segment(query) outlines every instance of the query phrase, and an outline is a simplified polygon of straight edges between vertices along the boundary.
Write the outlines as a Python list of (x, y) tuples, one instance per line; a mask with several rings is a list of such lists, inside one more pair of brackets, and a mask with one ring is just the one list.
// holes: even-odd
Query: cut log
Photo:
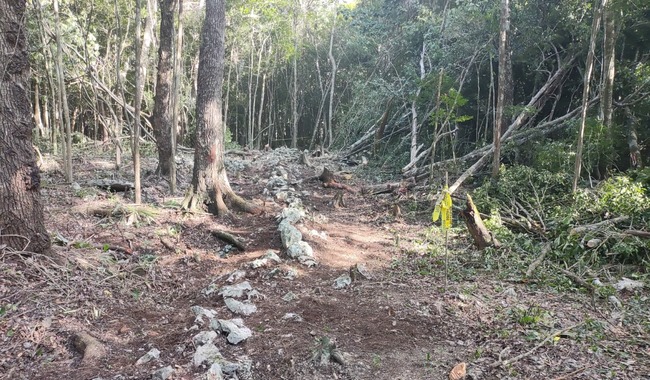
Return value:
[(413, 189), (416, 185), (415, 177), (411, 177), (399, 182), (394, 182), (376, 185), (367, 186), (362, 189), (362, 193), (366, 194), (375, 195), (386, 193), (401, 194), (405, 193), (409, 190)]
[(211, 233), (217, 238), (231, 244), (237, 248), (241, 251), (246, 251), (246, 248), (244, 244), (238, 239), (232, 235), (228, 233), (221, 231), (216, 230), (212, 230)]
[(585, 225), (577, 226), (571, 229), (570, 234), (582, 234), (582, 233), (594, 231), (610, 227), (616, 223), (622, 222), (629, 219), (628, 215), (614, 218), (591, 224)]
[(500, 247), (500, 243), (490, 233), (485, 226), (478, 211), (469, 194), (467, 194), (466, 208), (461, 213), (469, 232), (474, 240), (475, 244), (480, 251), (487, 247), (493, 247), (497, 248)]
[(132, 182), (126, 181), (113, 180), (105, 179), (101, 179), (99, 180), (95, 180), (87, 182), (87, 185), (96, 187), (104, 189), (109, 191), (116, 192), (125, 192), (134, 189), (134, 185)]

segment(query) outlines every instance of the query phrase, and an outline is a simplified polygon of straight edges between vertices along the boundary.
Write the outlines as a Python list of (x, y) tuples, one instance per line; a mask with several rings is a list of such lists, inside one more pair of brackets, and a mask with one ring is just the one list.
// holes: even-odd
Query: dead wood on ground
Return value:
[(234, 236), (228, 233), (221, 231), (216, 230), (212, 230), (211, 233), (217, 238), (231, 244), (237, 248), (241, 251), (246, 251), (246, 248), (244, 244), (238, 239)]

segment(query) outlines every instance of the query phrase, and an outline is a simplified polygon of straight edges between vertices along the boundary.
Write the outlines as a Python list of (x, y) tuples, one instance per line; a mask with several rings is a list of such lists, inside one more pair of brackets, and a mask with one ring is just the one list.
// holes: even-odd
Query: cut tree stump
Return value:
[(467, 194), (466, 208), (461, 213), (469, 232), (474, 240), (475, 244), (480, 251), (487, 247), (500, 247), (500, 243), (490, 233), (485, 226), (478, 211), (469, 194)]
[(357, 190), (347, 185), (337, 182), (333, 173), (325, 166), (322, 173), (318, 178), (323, 183), (323, 187), (328, 188), (332, 188), (344, 190), (354, 193), (358, 192)]

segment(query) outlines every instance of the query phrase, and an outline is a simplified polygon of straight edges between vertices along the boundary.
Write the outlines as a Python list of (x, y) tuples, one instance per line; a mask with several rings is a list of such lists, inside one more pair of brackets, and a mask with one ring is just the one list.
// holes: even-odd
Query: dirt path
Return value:
[[(0, 379), (149, 379), (158, 368), (172, 366), (171, 379), (206, 379), (208, 368), (191, 364), (198, 345), (192, 338), (206, 327), (196, 322), (191, 307), (197, 305), (217, 312), (217, 318), (236, 318), (216, 293), (205, 295), (206, 288), (226, 286), (228, 276), (238, 269), (247, 272), (238, 282), (246, 280), (260, 294), (251, 300), (258, 311), (242, 318), (253, 336), (234, 346), (221, 337), (213, 342), (227, 361), (250, 364), (250, 371), (237, 372), (238, 378), (267, 379), (370, 379), (374, 380), (447, 379), (450, 369), (460, 362), (467, 363), (467, 379), (650, 379), (650, 347), (647, 292), (617, 294), (624, 305), (620, 308), (601, 298), (594, 299), (566, 282), (541, 278), (523, 281), (516, 260), (533, 260), (508, 251), (475, 253), (460, 228), (452, 234), (448, 287), (445, 283), (444, 260), (434, 243), (441, 237), (428, 232), (429, 216), (424, 194), (401, 195), (403, 218), (391, 215), (392, 196), (343, 195), (348, 207), (336, 209), (331, 203), (337, 190), (322, 188), (318, 181), (306, 180), (317, 175), (322, 166), (353, 171), (348, 185), (360, 187), (360, 174), (327, 159), (314, 159), (315, 168), (299, 165), (297, 151), (279, 150), (230, 156), (233, 187), (268, 210), (260, 218), (237, 214), (224, 220), (205, 215), (183, 215), (178, 208), (180, 198), (168, 197), (166, 181), (149, 175), (144, 184), (144, 200), (154, 206), (148, 211), (133, 212), (124, 196), (85, 185), (90, 179), (111, 177), (113, 169), (106, 157), (77, 158), (78, 186), (65, 185), (54, 169), (44, 176), (48, 228), (59, 242), (53, 259), (38, 256), (30, 258), (2, 250), (0, 256)], [(279, 166), (287, 173), (287, 192), (300, 198), (307, 215), (296, 226), (313, 249), (318, 265), (312, 269), (286, 257), (283, 251), (276, 217), (286, 204), (267, 184)], [(320, 364), (313, 359), (323, 338), (334, 341), (344, 363)], [(80, 331), (92, 335), (104, 349), (95, 359), (72, 342)], [(335, 290), (333, 282), (361, 263), (370, 277), (357, 276), (349, 286)], [(246, 252), (240, 252), (212, 235), (211, 230), (226, 231), (245, 242)], [(272, 249), (283, 261), (252, 269), (249, 264)], [(134, 363), (153, 347), (160, 351), (159, 358), (138, 366)], [(110, 217), (91, 215), (87, 210), (120, 208), (122, 215)], [(179, 179), (184, 189), (189, 179), (189, 158), (181, 161)]]

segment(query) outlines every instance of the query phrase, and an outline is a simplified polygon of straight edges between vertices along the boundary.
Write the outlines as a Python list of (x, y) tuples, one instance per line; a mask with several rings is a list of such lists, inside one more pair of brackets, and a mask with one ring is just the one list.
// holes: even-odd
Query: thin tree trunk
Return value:
[(603, 124), (606, 128), (611, 139), (612, 118), (613, 110), (613, 93), (615, 74), (615, 52), (617, 33), (615, 16), (610, 3), (610, 6), (603, 9), (604, 14), (604, 41), (603, 64), (604, 64), (603, 87), (601, 101), (601, 105), (603, 117)]
[[(410, 163), (415, 161), (418, 154), (420, 148), (417, 144), (417, 140), (419, 128), (419, 123), (417, 109), (417, 101), (419, 97), (421, 90), (421, 83), (418, 83), (416, 92), (413, 100), (411, 106), (412, 123), (411, 128), (410, 156)], [(426, 54), (426, 45), (423, 40), (419, 63), (420, 71), (420, 82), (424, 80), (425, 75), (424, 58)]]
[(629, 108), (626, 107), (625, 110), (626, 120), (627, 134), (628, 150), (629, 148), (630, 166), (632, 168), (643, 168), (644, 164), (642, 158), (641, 152), (638, 141), (637, 131), (636, 129), (637, 119), (634, 115)]
[(173, 82), (172, 107), (171, 137), (170, 175), (170, 190), (172, 195), (175, 194), (177, 185), (176, 174), (176, 164), (175, 159), (177, 143), (177, 138), (179, 118), (180, 100), (180, 93), (182, 69), (183, 32), (182, 14), (183, 10), (183, 0), (178, 0), (178, 24), (176, 34), (176, 40), (174, 54)]
[(266, 80), (267, 74), (264, 72), (262, 80), (262, 86), (260, 99), (260, 103), (258, 115), (258, 120), (257, 124), (260, 130), (258, 136), (256, 140), (256, 149), (261, 149), (262, 133), (262, 121), (264, 108), (265, 96), (266, 84)]
[[(337, 68), (337, 64), (335, 58), (333, 54), (333, 46), (335, 31), (335, 26), (336, 24), (334, 20), (330, 35), (330, 39), (329, 50), (328, 55), (331, 66), (331, 81), (330, 86), (329, 107), (327, 128), (328, 140), (328, 148), (333, 144), (333, 127), (332, 123), (334, 110), (333, 107), (335, 91), (336, 78)], [(336, 21), (336, 14), (335, 19)]]
[(71, 125), (65, 83), (65, 78), (63, 70), (63, 61), (62, 40), (60, 28), (59, 5), (58, 0), (54, 0), (53, 2), (55, 17), (56, 55), (57, 76), (59, 88), (59, 92), (60, 104), (62, 105), (63, 117), (63, 123), (65, 130), (65, 142), (63, 151), (64, 161), (64, 173), (66, 181), (71, 183), (73, 179), (72, 165)]
[(140, 148), (140, 139), (141, 125), (140, 121), (141, 113), (141, 104), (143, 95), (144, 83), (144, 67), (146, 67), (147, 58), (143, 58), (143, 48), (141, 40), (141, 0), (136, 0), (135, 29), (135, 82), (135, 97), (133, 127), (132, 150), (132, 154), (134, 170), (134, 182), (135, 204), (141, 204), (141, 171)]
[(40, 102), (40, 84), (38, 81), (34, 81), (34, 119), (36, 123), (37, 137), (40, 139), (46, 136), (46, 132), (44, 126), (42, 118)]
[[(115, 61), (116, 87), (119, 95), (122, 100), (122, 104), (126, 104), (121, 72), (121, 56), (123, 47), (122, 28), (119, 11), (118, 0), (114, 0), (114, 14), (117, 26), (117, 41)], [(116, 112), (117, 116), (115, 122), (115, 159), (116, 169), (119, 171), (122, 159), (122, 147), (121, 143), (122, 129), (122, 125), (124, 110), (119, 111), (121, 112)]]
[(501, 135), (506, 123), (504, 112), (507, 102), (507, 98), (511, 84), (508, 77), (511, 70), (510, 54), (508, 50), (508, 32), (510, 28), (510, 9), (509, 0), (501, 0), (501, 13), (499, 43), (499, 63), (498, 86), (496, 116), (496, 123), (493, 130), (493, 142), (494, 148), (492, 172), (492, 177), (495, 178), (499, 175), (501, 151)]
[(602, 9), (606, 7), (608, 0), (595, 0), (594, 5), (594, 10), (589, 48), (586, 64), (586, 68), (584, 77), (581, 112), (581, 117), (579, 129), (575, 162), (573, 183), (572, 188), (573, 192), (576, 192), (581, 173), (582, 163), (582, 157), (584, 142), (584, 135), (589, 97), (590, 83), (593, 67), (594, 54), (596, 41), (600, 25)]

